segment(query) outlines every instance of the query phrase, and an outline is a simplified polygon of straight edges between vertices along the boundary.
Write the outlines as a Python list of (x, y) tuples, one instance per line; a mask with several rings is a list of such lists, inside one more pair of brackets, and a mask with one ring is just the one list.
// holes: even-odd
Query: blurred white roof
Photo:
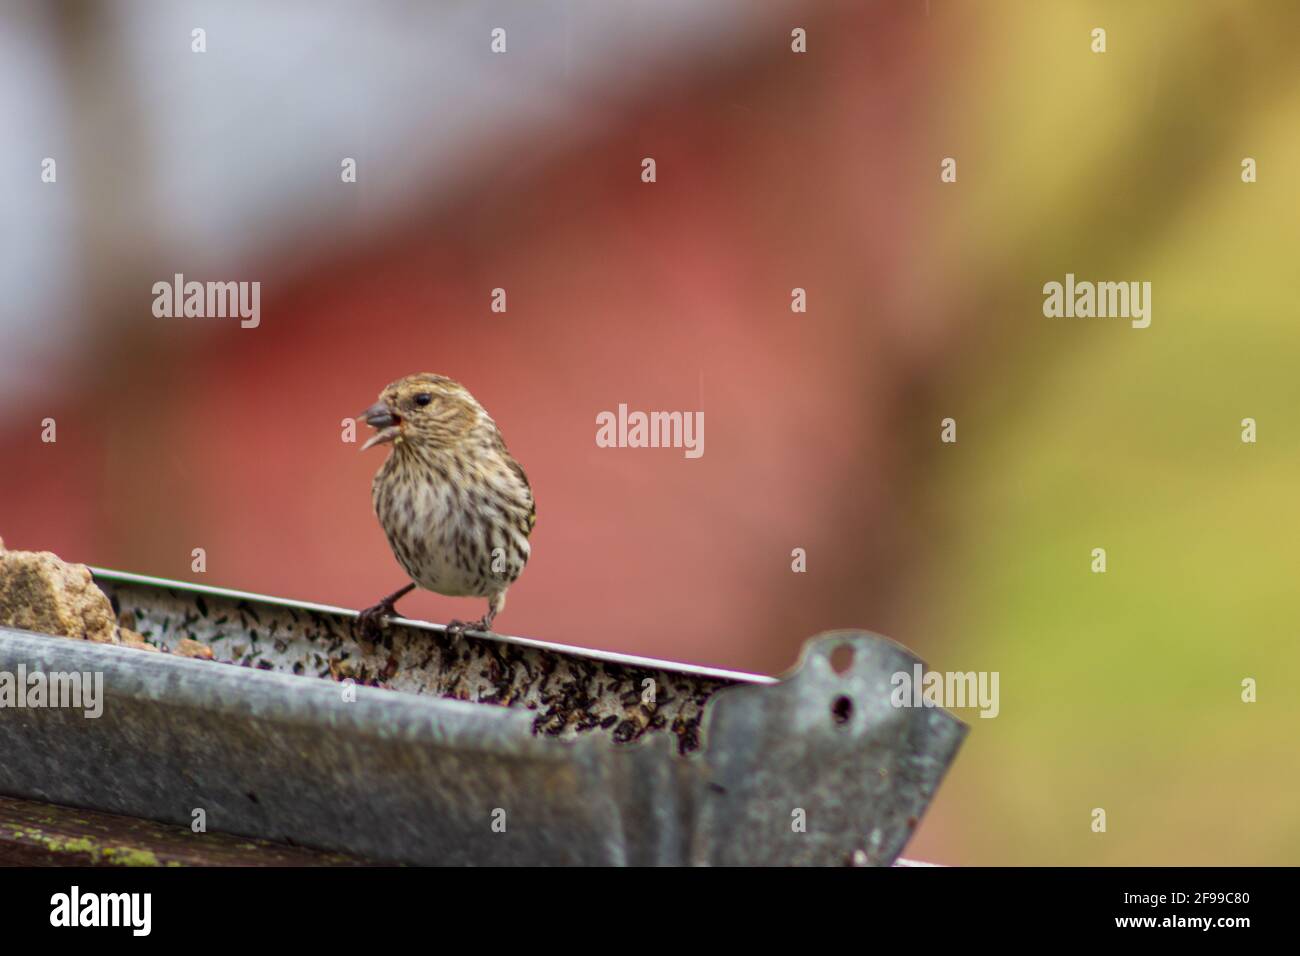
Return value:
[[(691, 64), (744, 55), (759, 45), (788, 51), (791, 4), (717, 0), (516, 0), (512, 2), (168, 2), (100, 2), (72, 19), (38, 0), (8, 0), (0, 10), (0, 287), (0, 397), (33, 391), (71, 347), (80, 326), (103, 310), (103, 288), (85, 277), (113, 274), (117, 257), (165, 261), (196, 278), (250, 278), (260, 256), (291, 239), (297, 249), (357, 238), (357, 231), (383, 227), (416, 202), (431, 202), (471, 180), (505, 143), (530, 164), (606, 127), (630, 98), (647, 95)], [(358, 160), (358, 184), (343, 187), (340, 163), (345, 156)], [(58, 162), (58, 183), (40, 182), (40, 163), (48, 155)], [(491, 30), (506, 29), (507, 53), (490, 52)], [(205, 29), (207, 53), (191, 52), (192, 29)], [(152, 301), (146, 284), (140, 291), (142, 309)]]

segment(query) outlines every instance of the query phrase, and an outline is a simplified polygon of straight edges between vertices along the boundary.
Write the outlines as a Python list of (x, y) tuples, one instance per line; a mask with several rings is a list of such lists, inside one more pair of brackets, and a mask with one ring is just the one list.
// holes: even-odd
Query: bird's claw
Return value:
[(490, 623), (485, 617), (469, 623), (454, 619), (446, 624), (446, 632), (454, 643), (458, 643), (466, 631), (471, 630), (485, 632), (489, 632)]
[(388, 625), (388, 618), (396, 615), (393, 602), (384, 601), (360, 611), (353, 625), (353, 632), (354, 636), (365, 640), (373, 644), (378, 642)]

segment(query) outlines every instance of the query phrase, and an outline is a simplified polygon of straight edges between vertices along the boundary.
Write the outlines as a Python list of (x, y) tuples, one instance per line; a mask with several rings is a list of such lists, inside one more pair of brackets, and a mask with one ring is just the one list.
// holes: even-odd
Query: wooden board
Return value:
[(365, 861), (338, 854), (218, 833), (194, 833), (186, 828), (140, 819), (0, 796), (0, 866), (346, 866), (367, 865)]

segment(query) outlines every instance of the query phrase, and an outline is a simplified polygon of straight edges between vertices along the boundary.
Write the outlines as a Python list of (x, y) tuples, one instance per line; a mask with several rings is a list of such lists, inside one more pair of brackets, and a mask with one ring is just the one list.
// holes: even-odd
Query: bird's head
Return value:
[(381, 392), (379, 401), (358, 416), (377, 431), (362, 447), (363, 451), (377, 444), (393, 443), (396, 448), (407, 444), (412, 447), (433, 449), (453, 447), (470, 432), (479, 420), (482, 408), (464, 386), (449, 378), (431, 372), (411, 375), (390, 384)]

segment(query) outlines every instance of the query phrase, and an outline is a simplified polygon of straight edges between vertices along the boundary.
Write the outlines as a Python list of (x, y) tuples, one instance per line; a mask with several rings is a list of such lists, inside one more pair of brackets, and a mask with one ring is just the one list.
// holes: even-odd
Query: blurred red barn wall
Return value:
[[(927, 366), (926, 352), (904, 343), (910, 323), (895, 287), (905, 259), (923, 246), (918, 134), (927, 88), (915, 17), (898, 10), (851, 15), (862, 30), (810, 31), (834, 56), (800, 59), (782, 45), (731, 72), (706, 71), (622, 112), (624, 124), (522, 176), (529, 144), (503, 142), (478, 183), (450, 205), (413, 203), (411, 219), (378, 242), (286, 278), (263, 280), (262, 327), (242, 331), (235, 322), (160, 327), (145, 308), (130, 311), (139, 328), (117, 340), (97, 374), (76, 378), (56, 409), (19, 409), (3, 438), (3, 535), (10, 547), (49, 549), (89, 563), (348, 606), (367, 605), (405, 581), (369, 509), (369, 480), (386, 452), (340, 442), (340, 420), (370, 404), (385, 383), (412, 371), (435, 370), (462, 380), (493, 414), (533, 482), (539, 507), (533, 559), (498, 623), (501, 630), (571, 643), (765, 671), (785, 669), (806, 637), (827, 627), (862, 626), (887, 631), (898, 617), (890, 599), (906, 566), (909, 530), (896, 515), (908, 480), (890, 428)], [(599, 449), (595, 416), (620, 404), (644, 410), (704, 410), (705, 455), (693, 461), (674, 449)], [(479, 614), (478, 605), (420, 593), (401, 602), (403, 614), (438, 620)], [(36, 445), (33, 423), (48, 414), (58, 419), (58, 445)], [(790, 312), (791, 288), (808, 289), (809, 313)], [(641, 157), (657, 159), (658, 183), (640, 183)], [(791, 549), (807, 549), (808, 573), (791, 573)], [(508, 313), (488, 309), (494, 287), (507, 289)], [(190, 572), (194, 547), (207, 550), (207, 574)]]

